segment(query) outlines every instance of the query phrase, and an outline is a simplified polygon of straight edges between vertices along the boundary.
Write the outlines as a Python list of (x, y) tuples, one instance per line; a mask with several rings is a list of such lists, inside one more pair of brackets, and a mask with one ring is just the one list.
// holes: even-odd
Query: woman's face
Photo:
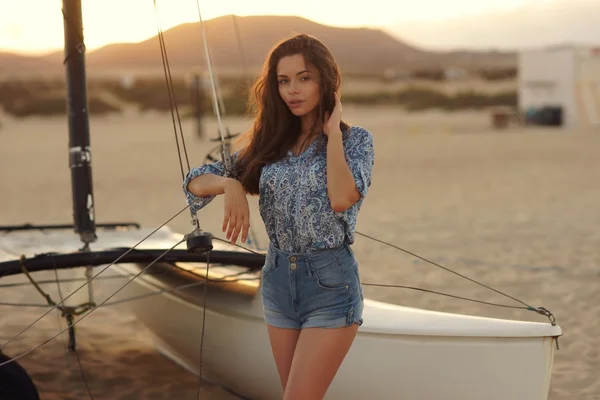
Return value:
[(300, 117), (308, 114), (315, 110), (319, 103), (320, 99), (320, 93), (319, 74), (317, 70), (310, 65), (306, 65), (303, 55), (299, 54), (282, 57), (277, 66), (277, 75), (279, 92), (281, 97), (287, 105), (293, 114)]

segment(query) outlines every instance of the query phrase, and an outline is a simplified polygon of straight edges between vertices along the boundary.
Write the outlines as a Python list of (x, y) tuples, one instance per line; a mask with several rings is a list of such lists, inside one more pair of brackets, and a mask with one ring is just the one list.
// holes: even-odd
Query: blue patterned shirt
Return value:
[[(288, 252), (305, 253), (321, 249), (335, 247), (345, 242), (351, 245), (354, 241), (354, 232), (358, 214), (371, 182), (372, 170), (374, 163), (374, 151), (372, 134), (364, 128), (353, 126), (343, 134), (343, 144), (346, 160), (354, 178), (361, 197), (354, 205), (342, 212), (335, 212), (331, 207), (327, 191), (326, 147), (319, 144), (324, 142), (318, 139), (313, 141), (303, 153), (296, 155), (291, 151), (282, 159), (262, 168), (259, 184), (259, 209), (269, 239), (276, 248)], [(198, 211), (214, 199), (214, 195), (197, 197), (186, 189), (190, 180), (200, 175), (209, 173), (224, 176), (224, 169), (222, 160), (191, 169), (184, 181), (183, 188), (187, 201), (192, 211)], [(232, 154), (232, 164), (236, 161), (239, 151)]]

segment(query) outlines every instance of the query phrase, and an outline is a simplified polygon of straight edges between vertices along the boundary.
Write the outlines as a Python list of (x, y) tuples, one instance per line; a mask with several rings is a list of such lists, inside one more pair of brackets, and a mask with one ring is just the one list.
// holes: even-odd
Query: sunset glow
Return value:
[[(384, 27), (404, 21), (421, 20), (433, 21), (485, 12), (509, 9), (526, 3), (530, 0), (421, 0), (417, 2), (408, 1), (370, 0), (368, 6), (358, 2), (359, 7), (350, 7), (348, 1), (334, 0), (305, 0), (301, 2), (266, 0), (226, 0), (222, 1), (200, 1), (203, 20), (229, 14), (243, 15), (297, 15), (320, 23), (337, 26), (361, 26)], [(60, 0), (38, 0), (18, 1), (0, 0), (0, 50), (27, 53), (40, 53), (62, 48), (63, 36), (63, 25)], [(85, 39), (89, 50), (114, 42), (134, 42), (146, 39), (156, 34), (156, 19), (152, 0), (83, 0)], [(163, 0), (158, 2), (163, 30), (187, 22), (199, 21), (196, 0)]]

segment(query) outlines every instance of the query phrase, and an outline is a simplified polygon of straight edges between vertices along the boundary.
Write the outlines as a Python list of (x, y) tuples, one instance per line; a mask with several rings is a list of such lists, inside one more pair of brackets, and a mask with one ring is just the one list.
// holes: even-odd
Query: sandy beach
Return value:
[[(564, 331), (554, 364), (549, 400), (600, 400), (600, 289), (600, 129), (513, 128), (501, 131), (491, 129), (487, 112), (444, 113), (435, 111), (410, 114), (392, 106), (375, 108), (346, 106), (343, 111), (348, 122), (370, 129), (375, 138), (376, 161), (372, 186), (358, 221), (357, 231), (394, 244), (535, 306), (544, 306), (553, 312)], [(181, 185), (182, 181), (170, 113), (91, 118), (94, 186), (97, 222), (136, 221), (146, 227), (157, 227), (185, 206)], [(156, 353), (144, 327), (132, 316), (107, 308), (98, 310), (76, 326), (79, 355), (91, 393), (95, 400), (194, 399), (199, 379)], [(0, 114), (0, 225), (31, 223), (71, 223), (71, 191), (67, 152), (68, 134), (66, 117), (15, 120)], [(361, 265), (362, 282), (413, 286), (491, 302), (519, 305), (511, 300), (414, 257), (358, 235), (354, 248)], [(45, 400), (89, 399), (75, 355), (66, 353), (64, 341), (58, 338), (21, 359)], [(546, 322), (545, 317), (531, 312), (494, 307), (406, 289), (365, 287), (366, 297), (404, 305), (442, 311)], [(10, 356), (24, 352), (59, 332), (66, 323), (53, 312), (4, 349)], [(0, 307), (0, 344), (8, 340), (45, 311), (40, 309)], [(199, 165), (215, 142), (195, 138), (193, 120), (184, 120), (183, 127), (191, 165)], [(204, 230), (220, 235), (223, 203), (218, 199), (199, 213)], [(44, 300), (31, 286), (0, 288), (2, 301), (40, 303)], [(202, 382), (200, 399), (238, 399), (224, 389)], [(262, 243), (266, 240), (255, 197), (250, 199), (253, 224)], [(183, 233), (192, 229), (187, 215), (182, 215), (168, 225), (172, 230)], [(226, 125), (234, 132), (250, 127), (245, 118), (225, 118)], [(206, 120), (206, 130), (213, 138), (217, 133), (215, 120)], [(0, 279), (0, 285), (26, 281), (21, 276)], [(53, 272), (36, 275), (53, 280)]]

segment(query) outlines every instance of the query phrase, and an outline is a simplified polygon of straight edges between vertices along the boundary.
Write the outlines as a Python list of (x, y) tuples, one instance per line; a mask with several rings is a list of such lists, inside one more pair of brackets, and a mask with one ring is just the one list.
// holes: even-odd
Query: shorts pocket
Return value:
[(276, 268), (276, 257), (270, 252), (268, 252), (265, 258), (265, 263), (262, 268), (261, 275), (264, 277)]
[(324, 260), (316, 262), (311, 262), (311, 270), (318, 286), (327, 290), (344, 291), (348, 290), (351, 282), (348, 275), (340, 261), (337, 257), (333, 256)]

